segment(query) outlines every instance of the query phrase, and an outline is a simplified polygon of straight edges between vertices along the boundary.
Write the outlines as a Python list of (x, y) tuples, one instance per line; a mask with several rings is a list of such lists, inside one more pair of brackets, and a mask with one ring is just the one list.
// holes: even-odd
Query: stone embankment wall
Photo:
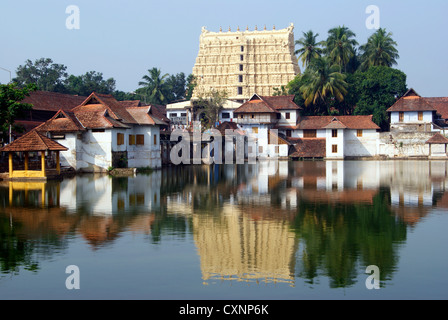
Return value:
[(392, 158), (410, 158), (429, 157), (429, 145), (425, 143), (435, 134), (434, 132), (400, 131), (392, 130), (394, 131), (380, 133), (379, 138), (378, 155), (383, 157)]

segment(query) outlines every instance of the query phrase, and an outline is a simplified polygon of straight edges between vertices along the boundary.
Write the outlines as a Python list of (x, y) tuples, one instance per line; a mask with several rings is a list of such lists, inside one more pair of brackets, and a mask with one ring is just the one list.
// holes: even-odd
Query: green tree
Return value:
[(397, 48), (396, 49), (397, 44), (392, 38), (392, 33), (388, 32), (384, 28), (380, 28), (374, 33), (369, 37), (367, 43), (360, 47), (361, 55), (361, 68), (364, 72), (367, 69), (372, 66), (384, 66), (391, 67), (397, 64), (397, 60), (399, 56)]
[(3, 141), (7, 141), (11, 142), (9, 138), (10, 130), (13, 130), (17, 132), (22, 132), (23, 128), (15, 124), (14, 122), (23, 112), (32, 108), (32, 104), (23, 103), (24, 98), (29, 95), (32, 91), (36, 90), (36, 84), (27, 84), (24, 88), (20, 88), (14, 83), (10, 83), (12, 84), (0, 85), (0, 133)]
[(108, 80), (103, 79), (103, 73), (94, 71), (89, 71), (82, 75), (78, 76), (72, 75), (67, 79), (66, 92), (70, 94), (74, 94), (83, 96), (87, 96), (94, 92), (105, 94), (110, 94), (114, 93), (115, 89), (116, 81), (112, 78), (106, 79)]
[(137, 93), (143, 96), (146, 103), (157, 104), (164, 104), (167, 100), (168, 88), (166, 80), (169, 76), (168, 74), (161, 74), (161, 70), (156, 68), (148, 69), (148, 74), (143, 76), (141, 81), (138, 84), (143, 87), (136, 90)]
[(228, 97), (228, 93), (225, 91), (209, 90), (198, 95), (198, 99), (195, 101), (195, 106), (199, 113), (204, 113), (204, 122), (202, 123), (204, 128), (214, 127), (215, 123), (219, 121), (219, 113), (222, 109), (224, 104)]
[(191, 74), (187, 77), (186, 90), (186, 97), (185, 95), (186, 100), (190, 100), (193, 94), (194, 89), (196, 86), (197, 85), (196, 78), (193, 74)]
[(34, 61), (34, 63), (28, 59), (24, 65), (20, 65), (16, 71), (16, 76), (12, 81), (17, 83), (19, 87), (24, 87), (29, 84), (34, 84), (37, 86), (38, 90), (56, 92), (65, 92), (65, 86), (68, 75), (66, 71), (67, 67), (61, 64), (53, 63), (53, 60), (49, 58), (41, 58)]
[(399, 70), (384, 66), (374, 66), (363, 72), (359, 71), (354, 74), (351, 90), (356, 98), (356, 107), (354, 111), (354, 115), (373, 115), (373, 121), (384, 130), (388, 129), (389, 120), (386, 110), (400, 97), (407, 91), (406, 80), (406, 74)]
[(339, 66), (332, 64), (329, 57), (321, 57), (313, 61), (307, 69), (302, 78), (303, 84), (299, 87), (304, 99), (304, 104), (306, 108), (313, 104), (313, 114), (330, 114), (330, 103), (333, 98), (340, 102), (344, 100), (344, 97), (347, 93), (347, 84), (345, 81), (345, 75), (339, 72)]
[(327, 56), (330, 57), (332, 63), (337, 64), (340, 72), (346, 72), (347, 65), (352, 57), (355, 56), (355, 49), (358, 43), (354, 38), (356, 37), (355, 33), (351, 31), (348, 27), (343, 26), (339, 26), (329, 30), (327, 39), (325, 43), (325, 51)]
[(167, 90), (168, 90), (166, 103), (170, 103), (175, 101), (179, 101), (185, 99), (186, 93), (186, 88), (187, 80), (184, 73), (182, 72), (179, 73), (175, 75), (170, 75), (166, 80)]
[(301, 61), (304, 67), (308, 66), (312, 60), (318, 58), (323, 54), (323, 50), (322, 46), (323, 42), (317, 42), (318, 33), (314, 34), (312, 30), (307, 31), (309, 32), (303, 32), (303, 37), (295, 41), (295, 46), (299, 45), (301, 47), (295, 51), (296, 56), (298, 54)]

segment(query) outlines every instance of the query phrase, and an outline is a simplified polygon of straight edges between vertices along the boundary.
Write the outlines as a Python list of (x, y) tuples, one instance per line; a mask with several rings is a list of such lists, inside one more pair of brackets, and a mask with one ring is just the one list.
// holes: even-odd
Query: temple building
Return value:
[(193, 74), (197, 80), (197, 85), (193, 94), (193, 98), (211, 90), (226, 91), (229, 99), (242, 103), (250, 99), (254, 93), (264, 96), (270, 96), (274, 94), (274, 89), (285, 85), (293, 79), (300, 71), (297, 58), (294, 53), (295, 47), (293, 30), (295, 26), (291, 25), (285, 29), (259, 30), (249, 31), (247, 27), (245, 31), (239, 30), (232, 32), (229, 27), (229, 32), (212, 32), (203, 27), (200, 37), (199, 52), (193, 70)]

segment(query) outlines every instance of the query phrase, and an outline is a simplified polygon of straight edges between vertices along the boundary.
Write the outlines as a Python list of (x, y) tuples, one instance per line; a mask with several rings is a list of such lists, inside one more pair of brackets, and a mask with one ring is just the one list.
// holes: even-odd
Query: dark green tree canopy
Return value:
[(406, 74), (399, 70), (384, 66), (374, 66), (363, 72), (358, 72), (354, 74), (352, 85), (352, 91), (357, 98), (356, 107), (353, 114), (360, 115), (373, 115), (373, 121), (383, 129), (387, 129), (389, 121), (386, 110), (395, 103), (396, 99), (402, 96), (407, 91), (406, 80)]
[(83, 96), (87, 96), (94, 92), (105, 94), (111, 94), (115, 91), (115, 87), (116, 83), (114, 79), (110, 78), (106, 80), (103, 79), (103, 74), (99, 72), (94, 71), (90, 71), (82, 75), (78, 76), (71, 75), (67, 80), (66, 92), (70, 94), (74, 94)]
[(21, 87), (24, 87), (29, 84), (35, 84), (40, 91), (65, 92), (65, 85), (68, 75), (66, 66), (61, 64), (54, 63), (52, 59), (48, 58), (39, 58), (34, 63), (30, 60), (27, 60), (25, 64), (18, 67), (16, 71), (16, 77), (12, 80)]
[(32, 104), (22, 103), (26, 96), (29, 96), (30, 92), (36, 90), (36, 84), (29, 84), (22, 88), (20, 88), (14, 83), (11, 84), (5, 84), (7, 85), (0, 84), (0, 134), (3, 141), (9, 141), (9, 135), (10, 127), (13, 131), (20, 132), (24, 129), (19, 126), (15, 125), (14, 120), (21, 116), (23, 112), (32, 108)]

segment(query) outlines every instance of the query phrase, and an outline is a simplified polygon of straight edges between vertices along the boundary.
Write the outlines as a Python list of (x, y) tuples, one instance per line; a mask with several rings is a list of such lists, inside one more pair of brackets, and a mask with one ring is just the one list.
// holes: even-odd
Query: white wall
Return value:
[(348, 157), (363, 156), (376, 156), (378, 153), (378, 145), (379, 133), (374, 130), (362, 130), (362, 137), (357, 137), (357, 130), (346, 129), (344, 133), (344, 156)]
[(111, 129), (107, 129), (103, 132), (92, 132), (92, 130), (88, 130), (82, 134), (82, 138), (77, 145), (77, 169), (80, 169), (88, 171), (94, 171), (100, 169), (107, 170), (108, 167), (112, 166), (112, 141), (115, 130)]
[[(344, 155), (344, 129), (336, 129), (337, 131), (337, 137), (332, 137), (332, 129), (326, 129), (326, 157), (330, 159), (343, 159)], [(332, 152), (332, 147), (333, 145), (338, 145), (336, 154)]]
[(391, 124), (402, 123), (417, 123), (432, 122), (433, 120), (433, 112), (431, 111), (423, 111), (423, 120), (419, 121), (418, 118), (418, 112), (416, 111), (408, 111), (404, 112), (404, 117), (403, 122), (399, 122), (399, 112), (391, 112)]
[[(144, 145), (127, 145), (128, 157), (128, 167), (132, 167), (137, 168), (142, 167), (161, 168), (160, 140), (160, 131), (159, 126), (142, 126), (135, 126), (127, 132), (125, 140), (129, 144), (129, 135), (132, 134), (136, 136), (140, 134), (144, 136)], [(154, 144), (154, 135), (156, 135), (156, 144)]]

